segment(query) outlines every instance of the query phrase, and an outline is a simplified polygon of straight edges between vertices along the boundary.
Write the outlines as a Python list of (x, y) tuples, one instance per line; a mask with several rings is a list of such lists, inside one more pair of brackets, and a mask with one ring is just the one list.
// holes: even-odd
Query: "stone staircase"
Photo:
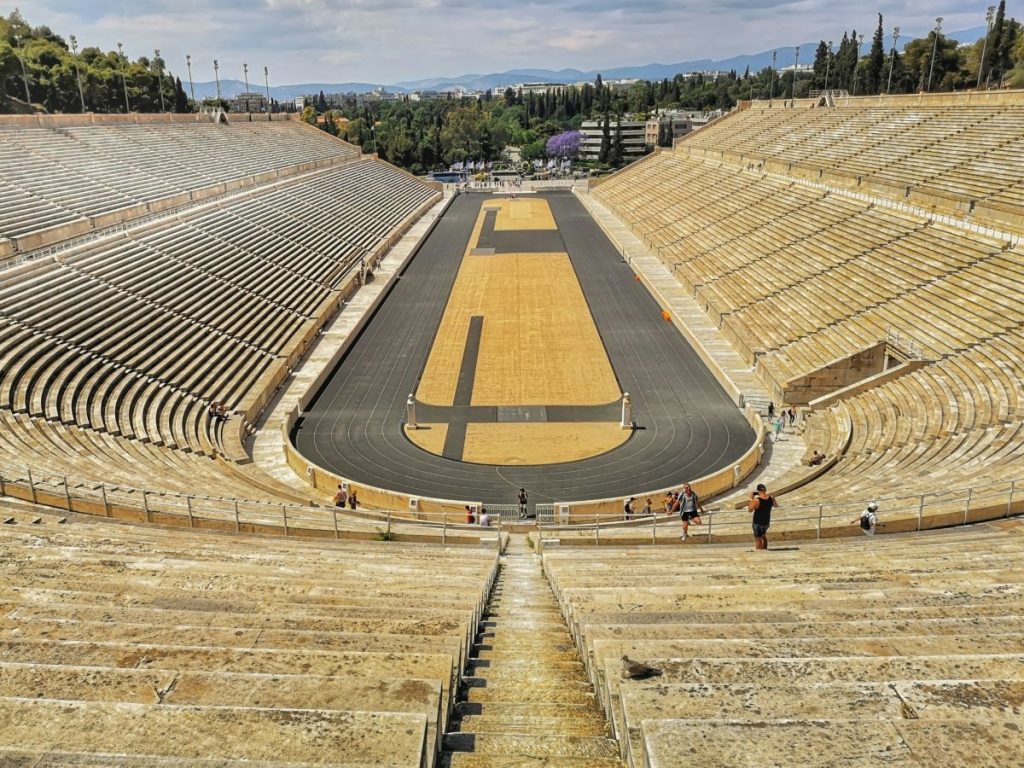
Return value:
[(597, 706), (594, 695), (540, 563), (527, 546), (525, 535), (512, 535), (478, 633), (451, 727), (444, 739), (444, 749), (440, 765), (446, 768), (510, 768), (514, 766), (564, 766), (576, 768), (621, 768), (617, 743), (609, 737), (608, 723)]

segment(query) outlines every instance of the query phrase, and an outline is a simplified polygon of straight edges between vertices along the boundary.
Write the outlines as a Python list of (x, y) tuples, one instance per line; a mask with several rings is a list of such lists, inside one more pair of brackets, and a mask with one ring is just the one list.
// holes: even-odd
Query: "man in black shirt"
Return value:
[(765, 484), (758, 484), (750, 499), (749, 508), (752, 514), (752, 528), (755, 541), (755, 549), (768, 549), (767, 531), (770, 525), (772, 509), (778, 506), (773, 496), (768, 493)]

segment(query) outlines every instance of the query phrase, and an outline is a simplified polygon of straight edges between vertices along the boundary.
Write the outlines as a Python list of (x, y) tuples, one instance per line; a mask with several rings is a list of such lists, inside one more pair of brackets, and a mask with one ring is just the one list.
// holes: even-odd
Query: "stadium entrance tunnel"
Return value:
[(875, 343), (852, 354), (841, 357), (816, 370), (788, 381), (784, 385), (779, 400), (797, 406), (824, 407), (843, 398), (852, 396), (916, 370), (929, 362), (918, 357), (912, 344), (904, 343), (897, 339), (887, 339)]

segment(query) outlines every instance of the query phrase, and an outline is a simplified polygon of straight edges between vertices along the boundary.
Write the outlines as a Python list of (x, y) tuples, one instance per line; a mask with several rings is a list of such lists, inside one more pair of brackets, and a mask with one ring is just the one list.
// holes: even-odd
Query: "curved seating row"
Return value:
[[(736, 113), (599, 184), (594, 190), (672, 270), (761, 377), (777, 402), (786, 403), (788, 386), (895, 334), (913, 345), (913, 351), (930, 363), (809, 415), (806, 424), (808, 446), (839, 460), (828, 471), (783, 498), (787, 505), (931, 493), (1015, 481), (1024, 447), (1019, 387), (1024, 336), (1024, 252), (1011, 235), (1024, 229), (1023, 220), (1005, 238), (980, 232), (958, 213), (952, 221), (928, 217), (886, 202), (883, 187), (971, 189), (977, 201), (1009, 194), (1024, 181), (1024, 168), (1013, 151), (1024, 139), (1024, 106), (854, 106), (835, 109), (752, 109)], [(843, 179), (855, 178), (875, 186), (851, 195)], [(816, 163), (823, 171), (817, 176), (803, 172)]]
[(1024, 140), (1024, 105), (1019, 99), (1001, 104), (892, 106), (850, 103), (830, 108), (764, 109), (759, 105), (733, 114), (713, 127), (714, 131), (700, 131), (683, 144), (683, 151), (741, 158), (745, 162), (771, 162), (783, 172), (845, 186), (855, 187), (930, 208), (973, 215), (980, 221), (1019, 226), (1022, 222), (1020, 211), (1014, 211), (1012, 201), (1019, 198), (1024, 176), (1018, 161)]
[(274, 541), (61, 519), (5, 506), (0, 534), (4, 555), (4, 582), (0, 595), (0, 706), (6, 726), (0, 730), (0, 760), (6, 764), (117, 765), (322, 765), (433, 766), (453, 705), (453, 700), (498, 563), (495, 551), (387, 543)]
[[(189, 212), (168, 223), (125, 233), (111, 242), (95, 242), (28, 272), (19, 273), (0, 284), (3, 374), (0, 383), (0, 407), (145, 441), (206, 454), (218, 452), (206, 406), (214, 400), (243, 413), (250, 393), (267, 389), (339, 303), (338, 281), (435, 193), (430, 188), (381, 163), (370, 161), (340, 166), (201, 211)], [(315, 189), (317, 203), (308, 201)]]
[[(1024, 626), (1024, 603), (1019, 598), (1020, 573), (1016, 565), (1024, 551), (1020, 521), (941, 534), (847, 540), (765, 552), (727, 546), (690, 548), (682, 559), (673, 548), (547, 549), (543, 566), (629, 766), (680, 766), (696, 764), (829, 766), (838, 764), (941, 765), (962, 761), (972, 765), (1009, 765), (1024, 762), (1019, 701), (1024, 689), (1024, 660), (1018, 638)], [(660, 675), (646, 679), (624, 679), (620, 658), (624, 655), (660, 670)]]
[(274, 122), (217, 124), (198, 122), (151, 125), (122, 124), (48, 128), (0, 127), (0, 236), (11, 238), (48, 228), (71, 225), (120, 210), (128, 213), (152, 203), (296, 165), (357, 158), (356, 149), (297, 122)]

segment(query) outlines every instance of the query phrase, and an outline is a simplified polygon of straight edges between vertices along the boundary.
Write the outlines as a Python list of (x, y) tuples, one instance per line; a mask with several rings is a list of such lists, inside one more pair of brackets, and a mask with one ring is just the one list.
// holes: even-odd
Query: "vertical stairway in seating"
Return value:
[(554, 597), (538, 561), (522, 535), (512, 535), (487, 610), (483, 618), (449, 732), (445, 737), (441, 766), (448, 768), (510, 768), (514, 766), (565, 766), (569, 768), (621, 768), (618, 745), (608, 736), (608, 724), (598, 706)]

